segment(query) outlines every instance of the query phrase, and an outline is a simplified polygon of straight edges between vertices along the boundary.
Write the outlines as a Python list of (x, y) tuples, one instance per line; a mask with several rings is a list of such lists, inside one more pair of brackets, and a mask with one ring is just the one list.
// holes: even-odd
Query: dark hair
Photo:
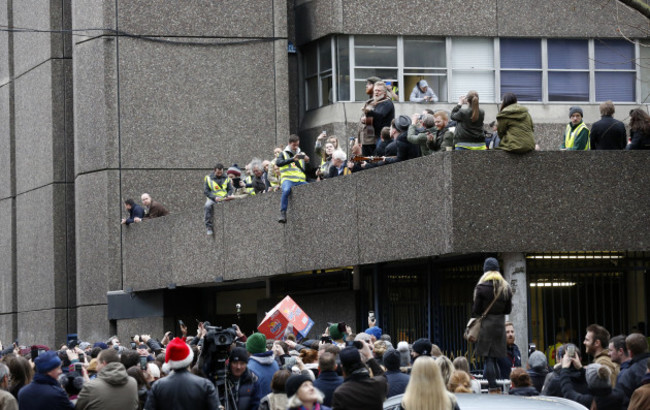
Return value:
[(138, 365), (136, 366), (132, 366), (127, 369), (127, 374), (132, 377), (137, 381), (137, 385), (138, 389), (145, 387), (148, 391), (151, 387), (146, 379), (142, 370)]
[(97, 358), (99, 354), (102, 350), (102, 348), (98, 346), (97, 347), (93, 347), (91, 351), (90, 356), (92, 358)]
[(605, 349), (608, 347), (608, 343), (610, 338), (610, 334), (604, 327), (597, 324), (591, 324), (586, 328), (586, 332), (593, 332), (593, 341), (600, 341), (601, 348)]
[(502, 99), (502, 103), (500, 107), (499, 111), (501, 111), (508, 106), (517, 103), (517, 98), (515, 94), (513, 93), (507, 92), (509, 93), (504, 94)]
[(495, 126), (494, 125), (496, 124), (496, 121), (493, 121), (489, 123), (489, 127), (491, 128)]
[(424, 111), (431, 115), (434, 115), (434, 111), (431, 109), (427, 109), (429, 108), (425, 109), (424, 110)]
[(325, 352), (331, 353), (335, 355), (337, 355), (340, 353), (341, 349), (339, 346), (333, 344), (329, 344), (325, 349)]
[(526, 370), (522, 368), (516, 368), (511, 371), (510, 378), (514, 387), (525, 387), (532, 386), (532, 382), (530, 377)]
[(224, 165), (221, 163), (217, 163), (214, 167), (215, 170), (222, 170), (224, 169)]
[(118, 353), (115, 349), (105, 349), (98, 353), (97, 359), (99, 362), (110, 363), (116, 362), (120, 362), (120, 357)]
[(620, 335), (613, 337), (609, 340), (609, 344), (612, 344), (615, 350), (617, 351), (622, 348), (624, 354), (627, 356), (628, 354), (627, 347), (625, 342), (626, 336), (624, 335)]
[(288, 142), (291, 143), (295, 142), (299, 142), (300, 138), (297, 134), (291, 134), (289, 137), (289, 138)]
[(637, 356), (647, 352), (648, 350), (648, 344), (647, 340), (645, 336), (639, 333), (634, 333), (626, 336), (626, 345), (628, 350), (632, 356)]
[(286, 342), (279, 340), (272, 342), (278, 344), (283, 350), (286, 353), (284, 354), (288, 354), (289, 350), (290, 350), (289, 347)]
[(385, 127), (382, 128), (380, 134), (380, 138), (384, 141), (386, 141), (390, 139), (390, 127), (385, 126)]
[(124, 203), (132, 207), (135, 205), (135, 201), (133, 199), (129, 198), (125, 200)]
[(323, 352), (318, 360), (319, 368), (321, 372), (330, 371), (336, 371), (336, 355), (332, 353), (328, 352)]
[(287, 379), (291, 376), (291, 372), (286, 369), (282, 369), (275, 372), (272, 378), (271, 383), (271, 388), (274, 393), (285, 393), (286, 383)]
[(650, 133), (650, 116), (644, 111), (638, 108), (631, 110), (629, 114), (630, 118), (630, 129), (633, 131), (641, 131), (645, 134)]
[(34, 372), (28, 360), (20, 356), (9, 357), (5, 362), (11, 374), (12, 381), (10, 390), (17, 394), (20, 389), (31, 382)]
[[(140, 357), (137, 351), (131, 350), (126, 350), (121, 353), (119, 361), (128, 369), (130, 367), (139, 365), (139, 357)], [(103, 354), (99, 356), (103, 358)]]
[(479, 109), (479, 97), (477, 92), (473, 90), (468, 92), (466, 98), (470, 107), (472, 111), (471, 121), (474, 122), (478, 120), (480, 112)]

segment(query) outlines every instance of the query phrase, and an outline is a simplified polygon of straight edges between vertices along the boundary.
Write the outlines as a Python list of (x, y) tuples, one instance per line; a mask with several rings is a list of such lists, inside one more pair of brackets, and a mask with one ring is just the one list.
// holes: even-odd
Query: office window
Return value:
[(480, 101), (495, 101), (494, 49), (492, 39), (474, 38), (452, 39), (451, 62), (452, 70), (451, 91), (450, 95), (451, 101), (457, 101), (458, 97), (462, 95), (466, 95), (468, 91), (473, 90), (478, 92)]
[(549, 39), (547, 44), (548, 50), (548, 97), (549, 101), (589, 101), (589, 61), (588, 40), (577, 40)]
[(635, 92), (636, 88), (635, 53), (635, 45), (629, 41), (623, 40), (608, 40), (594, 39), (595, 78), (596, 101), (606, 101), (606, 100), (631, 102), (636, 100)]
[(446, 46), (444, 38), (404, 38), (403, 42), (404, 56), (404, 78), (403, 83), (400, 87), (400, 91), (404, 96), (404, 101), (409, 101), (410, 94), (413, 89), (420, 80), (426, 80), (429, 86), (438, 97), (440, 102), (447, 101), (448, 92), (447, 77)]
[(540, 39), (500, 39), (500, 64), (501, 92), (499, 97), (501, 97), (506, 93), (511, 92), (517, 95), (519, 101), (542, 101), (542, 66), (541, 43)]
[(365, 92), (365, 88), (367, 77), (376, 76), (386, 81), (396, 81), (398, 72), (397, 45), (397, 37), (373, 36), (354, 36), (355, 67), (354, 71), (355, 79), (355, 97), (356, 101), (364, 101), (368, 98)]
[(349, 37), (346, 35), (336, 36), (336, 67), (337, 79), (338, 101), (350, 101), (350, 56)]
[(333, 77), (331, 50), (332, 38), (324, 38), (317, 42), (307, 46), (304, 52), (303, 58), (305, 85), (305, 91), (306, 109), (311, 110), (334, 102), (333, 87), (332, 81)]

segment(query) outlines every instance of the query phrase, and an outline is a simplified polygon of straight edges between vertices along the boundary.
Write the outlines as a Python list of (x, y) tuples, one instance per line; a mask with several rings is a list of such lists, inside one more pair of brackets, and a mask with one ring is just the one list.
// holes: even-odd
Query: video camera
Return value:
[(218, 396), (225, 409), (230, 410), (236, 409), (236, 401), (233, 397), (232, 386), (228, 386), (226, 360), (229, 358), (230, 348), (237, 338), (236, 329), (234, 325), (228, 328), (206, 325), (205, 328), (207, 332), (204, 338), (202, 351), (203, 363), (202, 368), (203, 372), (207, 377), (217, 387)]

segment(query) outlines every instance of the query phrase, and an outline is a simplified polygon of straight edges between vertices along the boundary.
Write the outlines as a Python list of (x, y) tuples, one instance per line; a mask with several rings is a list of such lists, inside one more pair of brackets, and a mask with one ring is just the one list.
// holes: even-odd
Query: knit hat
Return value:
[(356, 347), (350, 346), (342, 349), (339, 355), (340, 360), (343, 367), (350, 368), (354, 367), (355, 365), (362, 364), (360, 354)]
[(230, 174), (231, 173), (237, 176), (241, 176), (241, 171), (238, 167), (237, 164), (233, 164), (233, 166), (229, 167), (227, 170), (226, 174)]
[(483, 272), (494, 271), (499, 271), (499, 264), (496, 258), (490, 257), (486, 259), (484, 263)]
[(83, 350), (87, 349), (87, 348), (91, 347), (91, 344), (88, 342), (82, 342), (79, 344), (79, 348)]
[(163, 366), (163, 372), (168, 373), (172, 370), (183, 369), (188, 367), (193, 361), (194, 354), (191, 348), (180, 338), (176, 337), (166, 346), (165, 363)]
[(400, 115), (399, 117), (395, 119), (395, 128), (399, 131), (406, 131), (408, 128), (412, 123), (410, 118), (404, 115)]
[(597, 363), (593, 363), (585, 367), (585, 376), (589, 390), (593, 390), (602, 389), (606, 388), (611, 387), (610, 379), (611, 373), (610, 369), (601, 365)]
[(540, 351), (534, 351), (530, 356), (528, 360), (528, 363), (532, 369), (543, 369), (547, 367), (547, 360), (545, 354)]
[(420, 355), (431, 356), (432, 345), (431, 341), (425, 338), (419, 338), (413, 345), (413, 351), (419, 354)]
[(383, 355), (383, 363), (387, 370), (392, 371), (398, 371), (401, 364), (400, 352), (394, 349), (388, 349)]
[(372, 76), (367, 78), (367, 82), (375, 83), (382, 80), (378, 77), (376, 76)]
[(99, 347), (103, 350), (108, 349), (108, 345), (106, 343), (102, 342), (97, 342), (93, 344), (93, 348), (95, 347)]
[(334, 340), (338, 340), (346, 338), (345, 337), (345, 332), (341, 331), (339, 327), (339, 323), (334, 323), (330, 325), (329, 330), (330, 337)]
[(35, 366), (38, 373), (47, 373), (56, 368), (61, 366), (62, 363), (60, 358), (58, 356), (54, 351), (48, 351), (39, 355), (34, 361)]
[(258, 332), (253, 334), (249, 336), (246, 342), (246, 349), (250, 354), (262, 353), (266, 352), (266, 338), (264, 334)]
[(571, 117), (574, 113), (578, 113), (582, 116), (580, 117), (584, 117), (583, 111), (581, 107), (577, 106), (574, 106), (570, 107), (569, 117)]
[(377, 326), (374, 326), (367, 329), (366, 329), (364, 333), (374, 336), (377, 340), (379, 340), (382, 334), (382, 329)]
[(404, 341), (400, 341), (397, 346), (397, 349), (400, 354), (400, 365), (403, 366), (408, 366), (410, 362), (411, 357), (410, 356), (410, 351), (409, 347), (408, 342)]
[(237, 361), (248, 363), (249, 359), (249, 357), (248, 353), (245, 348), (241, 347), (237, 347), (233, 349), (232, 350), (229, 357), (230, 364), (231, 363)]
[(300, 374), (296, 374), (289, 377), (286, 381), (285, 388), (287, 397), (289, 398), (294, 395), (295, 395), (303, 383), (309, 381), (313, 381), (308, 376)]

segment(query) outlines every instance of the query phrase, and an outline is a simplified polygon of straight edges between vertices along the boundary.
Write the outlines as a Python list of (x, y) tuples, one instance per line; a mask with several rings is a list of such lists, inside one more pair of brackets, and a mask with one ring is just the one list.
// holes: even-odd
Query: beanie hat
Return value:
[(597, 363), (593, 363), (585, 367), (585, 376), (589, 390), (593, 390), (602, 389), (606, 388), (611, 387), (610, 380), (611, 370)]
[(108, 345), (106, 343), (102, 342), (97, 342), (93, 344), (93, 348), (95, 347), (99, 347), (103, 350), (108, 349)]
[(329, 330), (330, 337), (334, 340), (338, 340), (346, 338), (345, 337), (345, 333), (340, 330), (339, 327), (339, 323), (334, 323), (330, 325)]
[(35, 366), (38, 373), (47, 373), (56, 368), (61, 366), (62, 362), (58, 355), (53, 351), (48, 351), (39, 355), (34, 361)]
[(530, 356), (528, 360), (528, 363), (532, 369), (543, 369), (547, 367), (547, 362), (545, 354), (540, 351), (534, 351)]
[(234, 165), (228, 168), (226, 173), (228, 174), (229, 173), (235, 174), (237, 176), (241, 176), (241, 170), (238, 168), (237, 164), (232, 164)]
[(87, 348), (91, 347), (91, 344), (88, 342), (82, 342), (79, 344), (79, 348), (83, 350), (87, 349)]
[(400, 354), (400, 365), (403, 366), (408, 366), (410, 362), (410, 351), (408, 343), (405, 341), (400, 341), (397, 346), (397, 349)]
[(296, 393), (303, 383), (308, 381), (312, 382), (312, 379), (305, 375), (299, 374), (291, 375), (286, 381), (285, 388), (287, 397), (289, 398), (296, 394)]
[(387, 370), (392, 371), (398, 371), (401, 364), (400, 352), (394, 349), (390, 349), (385, 352), (382, 359), (383, 363)]
[(574, 113), (578, 113), (582, 116), (580, 117), (584, 117), (583, 111), (581, 107), (577, 106), (574, 106), (570, 107), (569, 117), (571, 117)]
[(262, 353), (266, 352), (266, 337), (261, 333), (257, 332), (248, 337), (246, 344), (246, 349), (250, 354)]
[(382, 333), (382, 329), (376, 326), (374, 326), (367, 329), (366, 329), (364, 333), (374, 336), (378, 341), (381, 337)]
[(395, 128), (399, 131), (406, 131), (408, 128), (412, 123), (410, 118), (404, 115), (400, 115), (399, 117), (395, 119)]
[(419, 82), (419, 86), (420, 88), (427, 87), (428, 87), (428, 84), (426, 80), (420, 80)]
[(376, 76), (372, 76), (367, 78), (367, 82), (375, 83), (382, 80), (378, 77)]
[(491, 257), (486, 259), (484, 263), (483, 272), (494, 271), (499, 271), (499, 264), (496, 258)]
[(344, 368), (352, 368), (357, 365), (362, 364), (360, 354), (356, 347), (351, 346), (349, 347), (343, 348), (339, 354), (340, 361)]
[(237, 361), (248, 363), (249, 359), (249, 357), (248, 353), (246, 349), (242, 347), (237, 347), (233, 349), (232, 350), (229, 357), (230, 364), (231, 363)]
[(176, 337), (166, 346), (165, 363), (163, 366), (163, 372), (168, 373), (172, 370), (187, 368), (193, 361), (194, 354), (191, 348), (180, 338)]
[(413, 345), (413, 351), (419, 354), (420, 355), (431, 356), (432, 345), (431, 341), (425, 338), (419, 338)]

